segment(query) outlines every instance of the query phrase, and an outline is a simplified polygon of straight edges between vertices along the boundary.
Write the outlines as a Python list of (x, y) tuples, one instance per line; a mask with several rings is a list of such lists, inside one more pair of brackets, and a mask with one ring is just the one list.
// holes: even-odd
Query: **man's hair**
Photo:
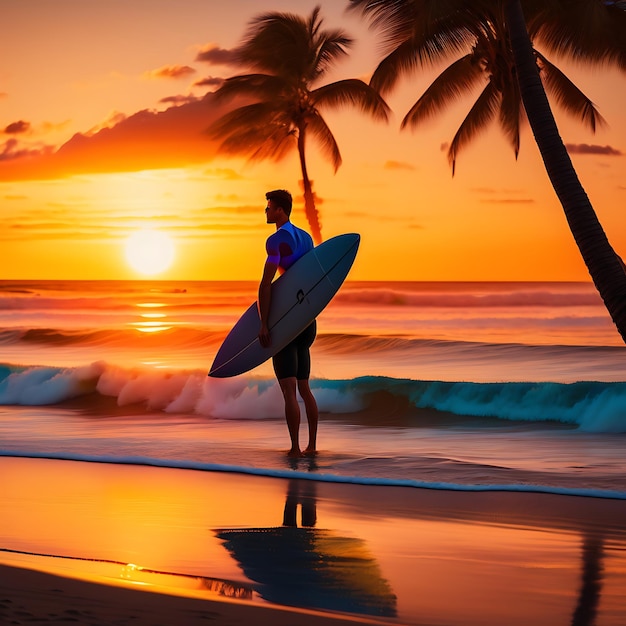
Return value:
[(277, 189), (266, 193), (266, 200), (272, 200), (280, 207), (284, 210), (285, 214), (289, 217), (292, 209), (292, 197), (289, 191), (282, 189)]

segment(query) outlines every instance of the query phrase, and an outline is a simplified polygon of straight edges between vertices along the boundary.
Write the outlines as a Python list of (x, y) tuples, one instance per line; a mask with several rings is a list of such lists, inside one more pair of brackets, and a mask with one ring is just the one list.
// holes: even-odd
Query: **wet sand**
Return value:
[(0, 566), (0, 624), (45, 624), (53, 626), (75, 623), (83, 625), (100, 626), (132, 624), (137, 626), (226, 624), (234, 626), (246, 626), (251, 624), (321, 626), (362, 623), (364, 621), (341, 617), (326, 616), (312, 612), (280, 609), (239, 603), (192, 598), (94, 583), (72, 578), (63, 577), (33, 570)]
[(1, 457), (0, 462), (0, 622), (10, 624), (206, 624), (325, 624), (361, 621), (370, 623), (508, 626), (619, 625), (626, 624), (626, 501), (594, 498), (506, 492), (471, 493), (256, 477), (235, 474), (135, 466)]

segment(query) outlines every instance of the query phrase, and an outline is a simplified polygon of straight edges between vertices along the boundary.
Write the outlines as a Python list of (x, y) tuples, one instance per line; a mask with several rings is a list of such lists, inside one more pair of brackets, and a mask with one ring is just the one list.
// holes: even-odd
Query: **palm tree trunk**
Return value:
[(305, 129), (301, 127), (298, 133), (298, 152), (300, 161), (302, 176), (302, 185), (304, 194), (305, 212), (311, 231), (312, 237), (316, 245), (322, 243), (321, 228), (319, 220), (319, 214), (316, 208), (314, 196), (312, 189), (312, 184), (308, 176), (305, 155)]
[(612, 248), (578, 177), (560, 135), (540, 78), (525, 22), (520, 0), (504, 0), (506, 21), (511, 43), (523, 103), (550, 180), (564, 210), (569, 226), (593, 281), (603, 300), (606, 307), (622, 338), (626, 343), (626, 272), (620, 258)]

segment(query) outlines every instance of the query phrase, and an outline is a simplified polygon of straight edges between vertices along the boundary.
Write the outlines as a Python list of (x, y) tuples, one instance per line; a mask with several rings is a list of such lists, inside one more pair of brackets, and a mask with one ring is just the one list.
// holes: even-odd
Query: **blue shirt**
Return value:
[(309, 233), (295, 226), (288, 221), (266, 240), (267, 262), (275, 263), (284, 272), (300, 258), (314, 247), (313, 241)]

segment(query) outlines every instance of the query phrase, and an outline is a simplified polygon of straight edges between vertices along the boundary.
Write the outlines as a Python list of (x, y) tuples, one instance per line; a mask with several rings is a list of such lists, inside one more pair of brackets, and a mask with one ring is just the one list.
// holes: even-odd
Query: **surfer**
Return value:
[[(274, 371), (283, 395), (285, 406), (285, 416), (292, 445), (287, 455), (291, 457), (299, 457), (315, 454), (318, 419), (318, 407), (309, 385), (310, 367), (310, 348), (316, 336), (316, 324), (315, 319), (307, 328), (272, 358)], [(293, 225), (290, 220), (292, 205), (292, 196), (287, 190), (274, 190), (266, 193), (267, 205), (265, 209), (267, 224), (275, 224), (277, 230), (266, 241), (267, 258), (258, 292), (258, 304), (261, 323), (259, 338), (261, 345), (265, 347), (270, 345), (271, 339), (268, 325), (271, 297), (271, 284), (277, 272), (282, 273), (314, 246), (311, 236), (305, 231)], [(297, 390), (303, 400), (308, 423), (309, 442), (307, 448), (302, 453), (299, 444), (300, 410), (297, 398)]]

